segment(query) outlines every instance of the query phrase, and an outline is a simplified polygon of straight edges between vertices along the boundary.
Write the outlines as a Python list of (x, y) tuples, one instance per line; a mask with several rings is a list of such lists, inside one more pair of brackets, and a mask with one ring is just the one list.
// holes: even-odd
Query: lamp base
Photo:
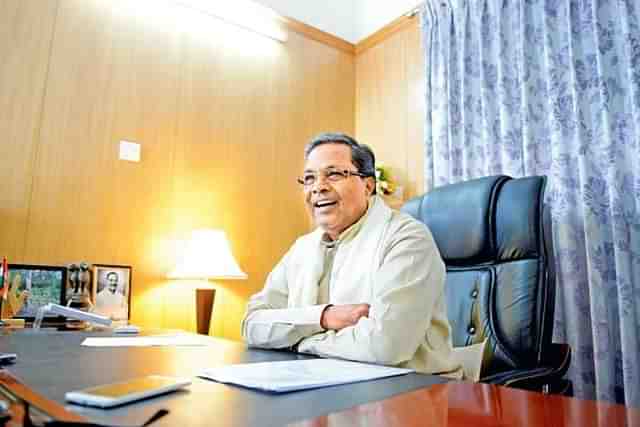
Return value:
[(209, 335), (210, 323), (215, 296), (215, 289), (196, 289), (196, 310), (197, 334)]

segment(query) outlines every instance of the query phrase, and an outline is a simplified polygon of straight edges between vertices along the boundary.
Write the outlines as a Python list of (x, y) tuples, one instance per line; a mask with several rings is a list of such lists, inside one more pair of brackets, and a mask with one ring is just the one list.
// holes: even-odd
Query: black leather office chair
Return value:
[(538, 176), (513, 179), (507, 176), (492, 176), (444, 186), (407, 202), (401, 209), (424, 223), (430, 228), (447, 267), (446, 286), (447, 311), (452, 327), (452, 339), (455, 347), (471, 345), (488, 339), (481, 374), (481, 381), (538, 391), (571, 394), (571, 382), (562, 379), (569, 366), (571, 351), (567, 344), (551, 344), (555, 298), (555, 272), (552, 251), (549, 216), (544, 210), (543, 197), (547, 178)]

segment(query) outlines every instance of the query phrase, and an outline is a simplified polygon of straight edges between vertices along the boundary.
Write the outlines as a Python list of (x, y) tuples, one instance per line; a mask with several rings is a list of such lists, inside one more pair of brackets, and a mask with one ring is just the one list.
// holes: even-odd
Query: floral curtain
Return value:
[(640, 2), (634, 0), (427, 0), (420, 11), (426, 60), (425, 188), (496, 174), (516, 176), (548, 175), (546, 201), (551, 205), (557, 273), (557, 297), (553, 340), (570, 344), (574, 353), (570, 373), (576, 397), (605, 399), (640, 407)]

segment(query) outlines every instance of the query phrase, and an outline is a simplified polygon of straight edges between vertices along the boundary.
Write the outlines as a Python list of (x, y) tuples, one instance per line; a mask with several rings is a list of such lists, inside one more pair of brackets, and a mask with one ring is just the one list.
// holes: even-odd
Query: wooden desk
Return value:
[[(70, 405), (65, 407), (95, 422), (116, 425), (139, 425), (160, 408), (169, 408), (170, 413), (152, 426), (280, 426), (290, 424), (300, 427), (393, 426), (463, 426), (480, 427), (497, 426), (594, 427), (640, 426), (640, 411), (621, 406), (541, 394), (483, 384), (463, 383), (445, 383), (444, 379), (433, 376), (413, 374), (405, 376), (347, 385), (276, 395), (221, 384), (196, 378), (188, 391), (179, 392), (110, 410), (102, 410)], [(0, 333), (0, 351), (17, 353), (20, 360), (8, 370), (25, 384), (44, 396), (64, 405), (64, 392), (150, 374), (157, 374), (193, 377), (204, 368), (231, 363), (302, 359), (309, 357), (285, 352), (250, 350), (240, 343), (205, 337), (209, 345), (201, 347), (96, 348), (79, 346), (86, 336), (110, 336), (105, 333), (62, 332), (52, 331), (41, 333), (26, 329)]]
[(382, 427), (392, 426), (475, 427), (513, 426), (524, 427), (605, 427), (640, 426), (640, 411), (617, 405), (557, 396), (551, 396), (493, 385), (468, 383), (450, 383), (435, 385), (429, 388), (403, 394), (383, 401), (369, 403), (339, 412), (323, 416), (292, 425), (298, 427), (349, 427), (353, 426)]
[(66, 392), (92, 386), (125, 380), (140, 376), (154, 374), (194, 377), (205, 368), (233, 363), (301, 359), (310, 357), (284, 352), (249, 350), (241, 343), (207, 337), (208, 345), (199, 347), (120, 347), (116, 348), (84, 347), (79, 345), (86, 336), (111, 336), (107, 333), (68, 332), (54, 331), (39, 332), (26, 329), (0, 333), (0, 351), (18, 353), (18, 362), (7, 369), (20, 381), (45, 397), (61, 404), (94, 422), (115, 425), (140, 425), (160, 408), (170, 409), (170, 413), (151, 426), (235, 426), (279, 426), (336, 412), (365, 403), (378, 401), (403, 393), (446, 382), (444, 378), (417, 374), (359, 383), (284, 394), (270, 394), (195, 378), (188, 391), (182, 391), (109, 410), (101, 410), (66, 404), (63, 397)]

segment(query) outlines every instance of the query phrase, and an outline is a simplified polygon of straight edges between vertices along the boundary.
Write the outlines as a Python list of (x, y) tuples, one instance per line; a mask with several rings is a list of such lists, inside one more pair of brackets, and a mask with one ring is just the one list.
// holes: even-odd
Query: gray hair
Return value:
[[(304, 150), (304, 156), (306, 160), (312, 151), (319, 146), (327, 144), (342, 144), (348, 146), (351, 150), (351, 160), (357, 171), (368, 177), (372, 177), (375, 181), (376, 177), (375, 172), (375, 155), (369, 146), (359, 143), (353, 138), (343, 133), (322, 133), (313, 138), (306, 146)], [(377, 193), (374, 185), (373, 194)]]

